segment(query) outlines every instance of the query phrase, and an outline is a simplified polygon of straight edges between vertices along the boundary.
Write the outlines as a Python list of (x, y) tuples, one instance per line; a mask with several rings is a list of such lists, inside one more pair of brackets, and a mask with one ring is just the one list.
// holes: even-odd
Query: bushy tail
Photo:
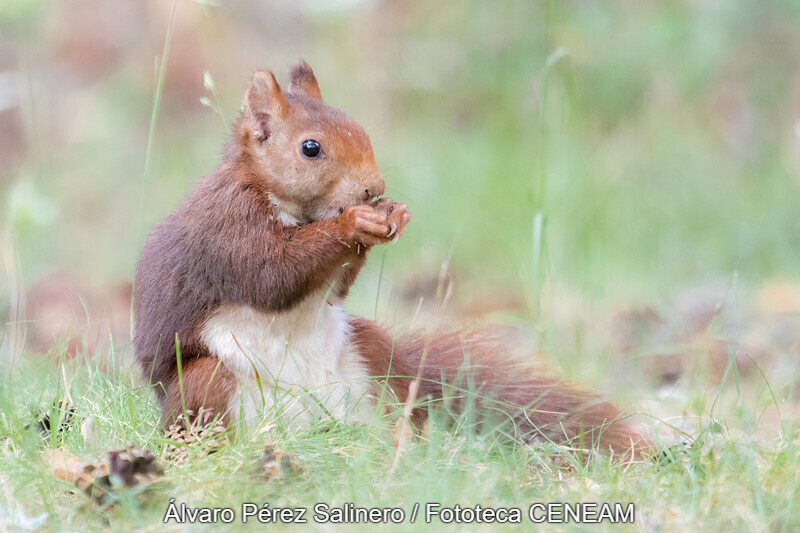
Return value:
[[(604, 453), (612, 451), (617, 455), (639, 457), (651, 450), (652, 445), (643, 433), (635, 429), (620, 410), (591, 393), (585, 392), (566, 382), (549, 376), (533, 362), (513, 356), (502, 339), (485, 332), (442, 332), (394, 337), (367, 319), (353, 318), (354, 339), (374, 376), (384, 376), (400, 402), (407, 402), (411, 382), (419, 376), (417, 399), (429, 398), (441, 402), (458, 413), (471, 403), (484, 421), (507, 425), (523, 440), (541, 439), (582, 449), (592, 448)], [(418, 424), (427, 414), (424, 409), (416, 409), (414, 419)]]

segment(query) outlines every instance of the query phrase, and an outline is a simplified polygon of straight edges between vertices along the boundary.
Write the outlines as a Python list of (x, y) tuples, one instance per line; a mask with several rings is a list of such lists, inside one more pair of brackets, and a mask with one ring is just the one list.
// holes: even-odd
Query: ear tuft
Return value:
[(316, 78), (310, 65), (301, 59), (299, 63), (292, 68), (290, 78), (289, 92), (295, 95), (318, 99), (322, 99), (321, 92)]
[(271, 130), (270, 126), (273, 121), (284, 119), (288, 110), (288, 105), (279, 85), (272, 72), (268, 70), (258, 70), (251, 76), (249, 85), (244, 98), (245, 103), (244, 108), (246, 120), (255, 137), (262, 142), (268, 138)]

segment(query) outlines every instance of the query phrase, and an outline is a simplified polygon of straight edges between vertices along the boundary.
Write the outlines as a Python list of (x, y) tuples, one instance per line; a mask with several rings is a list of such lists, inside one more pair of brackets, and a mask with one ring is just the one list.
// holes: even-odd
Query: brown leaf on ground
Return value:
[(772, 280), (765, 283), (760, 289), (757, 296), (758, 303), (761, 310), (766, 313), (795, 313), (800, 312), (800, 284), (777, 280)]
[(58, 449), (44, 450), (41, 455), (45, 462), (50, 468), (57, 479), (71, 483), (74, 482), (83, 470), (84, 462), (78, 457), (68, 452)]
[(112, 340), (115, 345), (124, 345), (130, 341), (130, 318), (131, 284), (127, 282), (111, 286), (97, 287), (68, 273), (56, 273), (42, 279), (28, 291), (26, 313), (27, 349), (34, 353), (45, 354), (52, 351), (58, 355), (65, 354), (68, 359), (80, 354), (90, 357), (108, 353)]
[(134, 446), (123, 449), (113, 450), (103, 453), (94, 461), (86, 462), (68, 451), (59, 449), (42, 451), (42, 458), (52, 471), (54, 476), (61, 481), (72, 483), (98, 505), (107, 505), (113, 503), (113, 492), (146, 486), (157, 480), (163, 472), (154, 456), (149, 450)]

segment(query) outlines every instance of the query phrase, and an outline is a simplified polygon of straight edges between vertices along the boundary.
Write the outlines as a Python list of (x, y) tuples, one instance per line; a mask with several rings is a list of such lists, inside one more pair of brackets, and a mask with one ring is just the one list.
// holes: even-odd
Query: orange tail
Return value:
[[(371, 321), (353, 316), (354, 339), (361, 353), (367, 361), (374, 376), (384, 377), (400, 401), (406, 402), (411, 381), (420, 376), (417, 398), (440, 400), (458, 413), (471, 402), (484, 420), (500, 424), (507, 423), (519, 438), (526, 440), (538, 438), (578, 448), (592, 448), (604, 453), (612, 451), (617, 455), (640, 457), (652, 449), (652, 445), (645, 435), (629, 423), (625, 414), (609, 403), (601, 401), (597, 395), (583, 391), (564, 381), (547, 376), (531, 362), (512, 356), (497, 337), (485, 333), (441, 332), (428, 335), (409, 335), (395, 338)], [(414, 411), (414, 423), (422, 422), (428, 414), (423, 408)]]

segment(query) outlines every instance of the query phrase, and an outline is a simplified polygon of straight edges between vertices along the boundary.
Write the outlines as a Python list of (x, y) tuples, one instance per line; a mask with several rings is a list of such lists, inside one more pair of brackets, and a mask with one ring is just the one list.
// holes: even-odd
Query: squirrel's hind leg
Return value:
[(208, 421), (216, 417), (221, 417), (224, 423), (230, 422), (230, 416), (228, 412), (237, 387), (237, 382), (234, 376), (226, 366), (216, 357), (205, 356), (186, 360), (182, 370), (182, 387), (177, 372), (165, 386), (166, 395), (162, 402), (163, 422), (166, 427), (175, 422), (184, 411), (184, 404), (191, 425), (202, 410), (204, 414), (203, 418)]

